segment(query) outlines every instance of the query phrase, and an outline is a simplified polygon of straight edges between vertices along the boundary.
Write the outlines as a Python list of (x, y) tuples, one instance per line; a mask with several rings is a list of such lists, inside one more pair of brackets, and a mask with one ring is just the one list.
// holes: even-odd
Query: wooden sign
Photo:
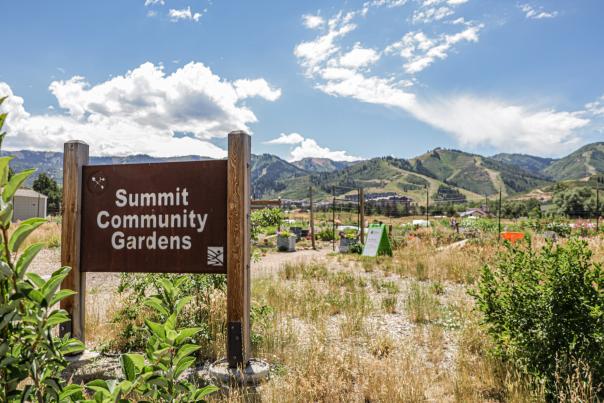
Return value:
[(228, 134), (228, 159), (224, 160), (146, 164), (89, 166), (89, 146), (81, 141), (69, 141), (64, 147), (61, 259), (62, 265), (73, 268), (60, 287), (74, 290), (77, 294), (61, 300), (61, 307), (67, 311), (71, 321), (61, 324), (60, 335), (69, 334), (85, 342), (85, 331), (86, 272), (227, 273), (227, 324), (226, 357), (231, 368), (246, 367), (251, 350), (250, 331), (250, 246), (251, 138), (246, 132), (236, 131)]
[(84, 166), (82, 177), (82, 236), (86, 241), (81, 248), (81, 272), (131, 272), (226, 273), (227, 203), (227, 161), (223, 160), (117, 165)]
[(362, 256), (371, 256), (373, 257), (386, 254), (392, 256), (392, 251), (388, 237), (385, 225), (381, 224), (371, 224), (368, 229), (367, 238), (363, 251)]

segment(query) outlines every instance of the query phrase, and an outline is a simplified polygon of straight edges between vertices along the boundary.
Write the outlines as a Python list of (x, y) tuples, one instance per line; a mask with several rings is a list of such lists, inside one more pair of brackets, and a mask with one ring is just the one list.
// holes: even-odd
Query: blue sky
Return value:
[(290, 160), (311, 156), (347, 160), (386, 155), (412, 157), (438, 146), (489, 154), (504, 151), (560, 156), (583, 144), (604, 139), (604, 55), (602, 50), (604, 3), (599, 0), (564, 1), (436, 0), (296, 1), (140, 0), (34, 2), (22, 0), (0, 2), (4, 34), (2, 61), (0, 65), (0, 94), (11, 96), (2, 109), (9, 111), (7, 147), (17, 149), (61, 150), (63, 141), (78, 138), (89, 142), (93, 154), (146, 153), (159, 156), (193, 154), (223, 156), (227, 131), (244, 128), (253, 133), (253, 153), (271, 152)]

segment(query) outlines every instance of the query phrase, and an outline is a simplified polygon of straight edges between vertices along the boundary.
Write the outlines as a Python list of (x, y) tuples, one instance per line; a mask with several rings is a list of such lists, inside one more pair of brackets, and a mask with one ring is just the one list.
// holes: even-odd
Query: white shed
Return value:
[(18, 189), (13, 198), (13, 208), (14, 206), (13, 220), (25, 220), (34, 217), (47, 218), (47, 196), (46, 196), (31, 189)]

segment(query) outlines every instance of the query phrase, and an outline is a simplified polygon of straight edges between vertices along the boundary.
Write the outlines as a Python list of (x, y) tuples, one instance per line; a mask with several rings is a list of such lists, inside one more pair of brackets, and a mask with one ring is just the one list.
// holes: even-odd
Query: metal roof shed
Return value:
[(18, 189), (13, 198), (13, 206), (14, 210), (13, 217), (13, 221), (24, 220), (34, 217), (47, 218), (47, 196), (46, 196), (31, 189)]

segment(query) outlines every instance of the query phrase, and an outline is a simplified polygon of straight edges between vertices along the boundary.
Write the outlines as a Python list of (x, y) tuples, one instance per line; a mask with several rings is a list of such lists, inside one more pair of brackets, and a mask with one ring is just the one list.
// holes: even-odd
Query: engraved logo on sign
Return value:
[(223, 266), (224, 262), (224, 260), (223, 247), (208, 247), (207, 256), (207, 262), (208, 266)]

